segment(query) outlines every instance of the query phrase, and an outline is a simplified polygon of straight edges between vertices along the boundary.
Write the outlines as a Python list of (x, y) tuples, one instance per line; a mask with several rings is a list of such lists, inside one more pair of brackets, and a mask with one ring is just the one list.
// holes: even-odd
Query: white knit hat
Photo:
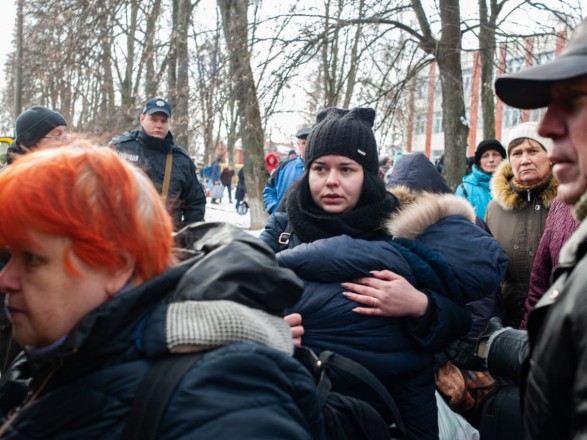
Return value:
[(525, 122), (513, 127), (508, 131), (504, 145), (506, 146), (507, 154), (509, 158), (511, 148), (510, 145), (515, 139), (526, 138), (531, 139), (537, 142), (547, 151), (552, 148), (553, 144), (552, 139), (543, 137), (538, 134), (538, 122)]

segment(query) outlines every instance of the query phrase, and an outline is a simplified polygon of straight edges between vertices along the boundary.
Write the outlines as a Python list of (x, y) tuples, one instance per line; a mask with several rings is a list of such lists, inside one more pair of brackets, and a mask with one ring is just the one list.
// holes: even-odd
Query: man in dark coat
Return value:
[(228, 192), (229, 202), (230, 203), (232, 203), (232, 180), (235, 174), (235, 172), (231, 164), (229, 164), (221, 173), (221, 182), (224, 188), (226, 188)]
[(587, 19), (579, 25), (562, 54), (551, 63), (540, 65), (505, 76), (496, 81), (496, 92), (500, 99), (512, 107), (526, 109), (548, 107), (539, 127), (539, 134), (554, 140), (548, 156), (553, 165), (553, 173), (559, 182), (557, 196), (564, 202), (573, 206), (573, 217), (582, 223), (561, 250), (558, 267), (553, 272), (553, 282), (550, 288), (538, 302), (528, 318), (528, 331), (503, 328), (496, 321), (476, 344), (471, 357), (462, 356), (464, 351), (459, 350), (452, 353), (460, 360), (470, 363), (483, 361), (492, 375), (524, 384), (523, 409), (526, 439), (568, 439), (587, 438), (587, 380), (584, 372), (587, 365), (587, 291), (585, 287), (587, 280), (587, 203), (587, 83)]
[[(110, 144), (117, 152), (119, 156), (142, 167), (154, 184), (164, 200), (169, 212), (173, 215), (175, 226), (200, 221), (204, 221), (206, 198), (197, 178), (195, 166), (191, 158), (183, 148), (175, 144), (170, 130), (172, 111), (170, 103), (161, 98), (153, 98), (146, 102), (140, 118), (141, 129), (124, 133), (111, 140)], [(166, 174), (169, 174), (169, 180), (166, 185)]]

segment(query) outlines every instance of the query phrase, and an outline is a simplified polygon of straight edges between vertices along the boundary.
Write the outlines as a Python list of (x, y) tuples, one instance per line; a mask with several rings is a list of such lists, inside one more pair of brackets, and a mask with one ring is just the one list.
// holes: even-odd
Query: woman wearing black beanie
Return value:
[(58, 147), (66, 145), (70, 143), (70, 139), (67, 130), (67, 122), (61, 114), (51, 109), (41, 106), (34, 106), (24, 111), (16, 118), (16, 138), (12, 145), (7, 149), (7, 159), (9, 164), (19, 155), (27, 153), (31, 151)]
[[(379, 378), (396, 401), (409, 439), (438, 439), (438, 429), (433, 362), (433, 353), (442, 349), (448, 341), (467, 332), (471, 322), (470, 314), (463, 304), (466, 294), (449, 266), (436, 251), (420, 242), (391, 236), (388, 220), (398, 217), (404, 219), (398, 198), (387, 190), (378, 175), (379, 166), (377, 147), (373, 131), (375, 111), (370, 108), (339, 109), (331, 108), (318, 113), (316, 125), (308, 137), (305, 155), (305, 173), (286, 196), (285, 211), (272, 214), (260, 238), (274, 250), (280, 265), (294, 270), (305, 282), (304, 294), (296, 306), (287, 311), (293, 335), (298, 337), (297, 342), (316, 351), (331, 350), (353, 359), (369, 369)], [(458, 203), (440, 203), (447, 206), (458, 206), (468, 212), (470, 218), (457, 221), (464, 233), (485, 234), (471, 222), (475, 214), (466, 202), (450, 194), (445, 196), (431, 195), (429, 205), (444, 197), (453, 197)], [(442, 222), (442, 217), (424, 215), (425, 222), (406, 219), (410, 224), (435, 223), (424, 229), (435, 231), (434, 226)], [(495, 263), (480, 252), (493, 273), (500, 272)], [(466, 256), (458, 255), (459, 264), (467, 264)], [(483, 248), (495, 248), (497, 242), (493, 241)], [(303, 337), (298, 333), (303, 316)], [(501, 280), (493, 280), (493, 291)]]
[(506, 151), (502, 144), (496, 139), (485, 139), (478, 144), (474, 158), (474, 164), (472, 167), (471, 172), (463, 177), (462, 182), (456, 189), (455, 194), (468, 200), (475, 209), (477, 217), (484, 221), (487, 206), (492, 198), (490, 190), (490, 179), (500, 163), (506, 158)]

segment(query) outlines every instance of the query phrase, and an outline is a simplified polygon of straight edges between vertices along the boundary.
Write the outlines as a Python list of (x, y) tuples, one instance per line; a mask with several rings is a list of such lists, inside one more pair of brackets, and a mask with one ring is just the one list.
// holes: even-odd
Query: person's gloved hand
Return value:
[(486, 369), (486, 360), (489, 347), (488, 343), (491, 336), (504, 330), (501, 320), (497, 317), (492, 317), (488, 322), (487, 326), (477, 339), (459, 339), (451, 341), (445, 350), (445, 354), (453, 364), (462, 369), (478, 371), (482, 371)]
[(476, 352), (478, 341), (477, 339), (462, 338), (464, 339), (455, 339), (448, 344), (444, 351), (450, 361), (456, 366), (461, 369), (468, 370), (481, 371), (485, 370), (485, 361), (477, 356)]
[(492, 317), (488, 322), (484, 330), (478, 338), (478, 342), (477, 346), (476, 353), (485, 362), (489, 351), (489, 347), (491, 338), (497, 334), (505, 329), (499, 317)]

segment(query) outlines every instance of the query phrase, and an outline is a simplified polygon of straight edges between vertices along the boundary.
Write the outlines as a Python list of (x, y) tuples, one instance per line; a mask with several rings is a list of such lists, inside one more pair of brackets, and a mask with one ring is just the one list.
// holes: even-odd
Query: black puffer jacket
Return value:
[(174, 143), (170, 131), (165, 139), (161, 139), (150, 136), (141, 129), (122, 134), (111, 140), (110, 144), (118, 153), (121, 157), (142, 167), (153, 182), (159, 193), (161, 193), (165, 172), (167, 154), (171, 150), (173, 154), (173, 162), (167, 201), (168, 208), (172, 214), (176, 225), (183, 223), (187, 224), (199, 221), (204, 221), (206, 198), (201, 186), (198, 181), (194, 163), (184, 149)]
[[(0, 425), (28, 391), (39, 391), (38, 395), (21, 410), (1, 438), (120, 439), (126, 425), (128, 413), (144, 376), (155, 359), (188, 350), (201, 350), (207, 345), (220, 347), (209, 352), (185, 374), (171, 398), (161, 421), (157, 439), (321, 439), (323, 434), (323, 424), (315, 393), (313, 379), (304, 367), (290, 356), (293, 346), (287, 324), (277, 315), (285, 307), (294, 303), (301, 293), (301, 283), (291, 271), (278, 267), (271, 251), (251, 236), (217, 224), (198, 225), (189, 241), (197, 240), (192, 247), (208, 254), (202, 258), (195, 257), (98, 307), (81, 319), (62, 344), (51, 352), (30, 359), (20, 368), (32, 371), (32, 383), (11, 381), (15, 371), (5, 374), (0, 389)], [(245, 329), (253, 320), (230, 321), (230, 306), (245, 309), (245, 316), (259, 317), (264, 326), (256, 326), (250, 334), (265, 334), (265, 343), (242, 343), (235, 339), (216, 344), (203, 338), (205, 328), (213, 338), (230, 330), (221, 323), (235, 324), (232, 328)], [(219, 320), (211, 322), (209, 311), (217, 306)], [(202, 307), (206, 310), (195, 318), (193, 311)], [(198, 330), (188, 335), (181, 333), (191, 328)]]

